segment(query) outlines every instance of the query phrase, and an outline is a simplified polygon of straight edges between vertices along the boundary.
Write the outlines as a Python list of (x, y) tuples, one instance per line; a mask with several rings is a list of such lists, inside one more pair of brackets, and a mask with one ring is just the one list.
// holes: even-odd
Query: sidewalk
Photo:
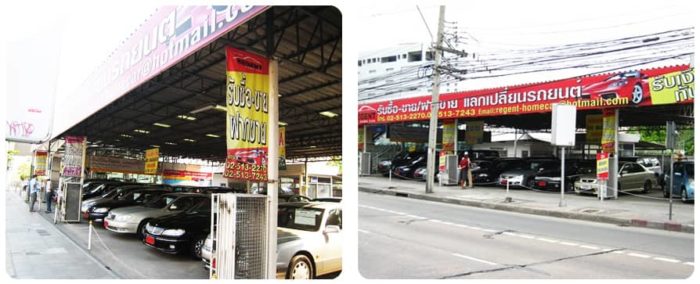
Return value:
[(57, 229), (54, 225), (41, 215), (45, 210), (45, 204), (41, 203), (41, 208), (38, 212), (30, 213), (27, 205), (21, 198), (17, 192), (5, 190), (6, 200), (6, 230), (5, 234), (6, 248), (6, 273), (11, 277), (18, 279), (113, 279), (119, 277), (109, 270)]
[(655, 189), (651, 194), (642, 194), (638, 196), (620, 195), (617, 200), (609, 199), (601, 202), (594, 196), (581, 196), (574, 194), (565, 194), (566, 206), (559, 208), (560, 194), (549, 192), (537, 192), (525, 189), (512, 189), (508, 192), (513, 202), (505, 202), (506, 192), (505, 188), (493, 186), (483, 187), (476, 186), (471, 189), (464, 190), (457, 186), (439, 186), (436, 181), (433, 193), (429, 194), (425, 193), (425, 183), (416, 181), (393, 178), (390, 183), (388, 177), (376, 176), (363, 176), (358, 179), (359, 190), (364, 192), (393, 195), (425, 200), (515, 212), (547, 216), (591, 221), (615, 224), (622, 226), (633, 226), (683, 232), (694, 233), (694, 204), (685, 204), (678, 200), (673, 201), (673, 221), (668, 221), (669, 207), (668, 199), (662, 201), (660, 189)]

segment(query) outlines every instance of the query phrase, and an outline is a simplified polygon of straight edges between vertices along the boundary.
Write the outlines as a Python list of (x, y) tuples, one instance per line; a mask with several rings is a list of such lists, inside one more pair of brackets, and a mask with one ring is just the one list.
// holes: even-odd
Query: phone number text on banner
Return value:
[(233, 48), (227, 46), (226, 50), (227, 58), (227, 90), (226, 94), (227, 114), (226, 128), (227, 146), (227, 156), (224, 176), (232, 179), (254, 181), (267, 181), (267, 135), (268, 113), (269, 75), (269, 61), (264, 57)]

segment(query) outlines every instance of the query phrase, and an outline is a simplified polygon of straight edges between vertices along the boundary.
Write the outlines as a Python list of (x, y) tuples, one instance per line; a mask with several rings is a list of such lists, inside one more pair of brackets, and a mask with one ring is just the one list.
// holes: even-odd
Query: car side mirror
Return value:
[(339, 233), (341, 229), (340, 230), (340, 226), (336, 225), (327, 225), (324, 230), (323, 232), (324, 234)]

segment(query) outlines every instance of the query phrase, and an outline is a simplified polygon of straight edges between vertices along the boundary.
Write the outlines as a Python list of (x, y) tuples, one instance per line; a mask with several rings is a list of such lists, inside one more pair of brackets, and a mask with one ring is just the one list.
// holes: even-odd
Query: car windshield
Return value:
[(210, 199), (207, 198), (200, 201), (196, 204), (184, 212), (188, 214), (210, 214), (211, 212), (211, 203)]
[(687, 164), (685, 165), (686, 171), (687, 173), (689, 178), (694, 178), (694, 164)]
[(278, 214), (278, 227), (301, 230), (308, 231), (318, 231), (321, 225), (324, 209), (318, 208), (307, 208), (292, 206), (290, 207), (279, 207)]
[(102, 191), (102, 189), (107, 185), (105, 184), (100, 184), (100, 185), (93, 188), (88, 191), (89, 194), (92, 194)]
[(111, 198), (124, 191), (124, 188), (122, 187), (118, 187), (111, 190), (103, 195), (101, 196), (104, 198)]
[(122, 191), (121, 193), (117, 194), (115, 199), (118, 200), (136, 200), (143, 196), (143, 192), (139, 191), (134, 191), (128, 192)]
[(161, 208), (165, 207), (177, 199), (175, 196), (164, 195), (166, 196), (159, 196), (159, 198), (153, 200), (143, 205), (150, 208)]

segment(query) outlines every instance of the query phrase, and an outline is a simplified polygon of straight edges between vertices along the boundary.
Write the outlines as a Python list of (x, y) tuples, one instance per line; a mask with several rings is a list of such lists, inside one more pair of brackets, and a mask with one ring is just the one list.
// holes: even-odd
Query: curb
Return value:
[(398, 190), (380, 189), (358, 186), (359, 190), (363, 192), (404, 197), (415, 199), (481, 208), (544, 216), (588, 221), (611, 224), (622, 226), (639, 227), (679, 232), (688, 233), (694, 233), (694, 226), (685, 225), (673, 222), (662, 222), (637, 219), (630, 219), (606, 216), (575, 212), (569, 212), (555, 211), (544, 209), (521, 207), (521, 206), (506, 204), (488, 203), (472, 200), (465, 200), (446, 197), (440, 197), (423, 194), (418, 194), (410, 192)]

